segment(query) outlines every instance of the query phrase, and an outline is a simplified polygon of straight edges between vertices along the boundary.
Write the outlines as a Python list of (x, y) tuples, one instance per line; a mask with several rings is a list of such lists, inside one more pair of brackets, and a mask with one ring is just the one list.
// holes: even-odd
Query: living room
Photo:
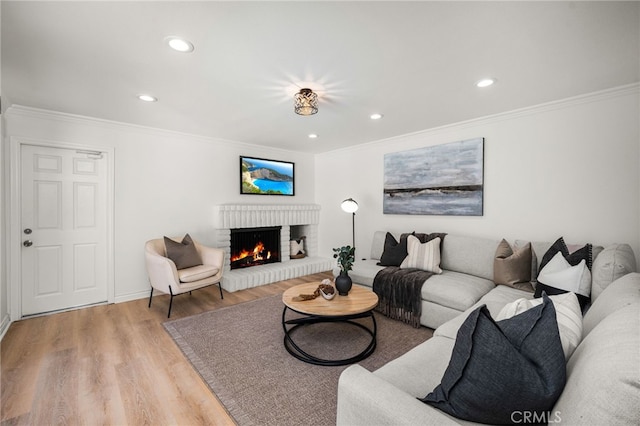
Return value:
[[(469, 80), (456, 83), (473, 94), (466, 99), (481, 111), (498, 97), (511, 108), (458, 115), (455, 121), (436, 121), (439, 110), (464, 109), (465, 101), (454, 96), (432, 100), (423, 91), (422, 102), (432, 104), (421, 127), (407, 127), (406, 131), (380, 136), (374, 129), (405, 114), (401, 109), (383, 111), (384, 118), (375, 123), (368, 119), (369, 110), (362, 110), (363, 121), (351, 125), (364, 133), (355, 145), (338, 136), (331, 140), (319, 130), (317, 139), (300, 138), (295, 145), (279, 146), (280, 127), (306, 132), (299, 121), (318, 118), (338, 121), (340, 101), (349, 106), (349, 87), (332, 94), (328, 84), (324, 98), (315, 117), (300, 117), (293, 112), (293, 99), (269, 101), (266, 108), (278, 109), (278, 121), (260, 131), (272, 130), (261, 139), (232, 140), (215, 133), (220, 116), (210, 132), (201, 134), (92, 114), (100, 100), (86, 99), (87, 111), (57, 110), (55, 102), (38, 102), (9, 90), (6, 81), (11, 64), (6, 62), (4, 51), (10, 42), (4, 29), (10, 2), (2, 2), (3, 51), (2, 72), (2, 198), (0, 318), (2, 336), (20, 316), (14, 243), (22, 244), (15, 178), (20, 143), (57, 143), (106, 150), (112, 173), (112, 251), (109, 302), (122, 303), (149, 297), (149, 287), (143, 253), (144, 242), (150, 239), (188, 233), (203, 244), (216, 246), (215, 209), (222, 204), (319, 205), (317, 256), (331, 258), (332, 248), (351, 243), (352, 217), (340, 209), (341, 200), (352, 197), (360, 204), (354, 220), (356, 257), (368, 257), (374, 232), (380, 230), (395, 232), (439, 232), (511, 240), (552, 241), (561, 236), (572, 243), (629, 243), (640, 265), (640, 80), (638, 3), (610, 2), (606, 5), (559, 1), (564, 11), (577, 9), (585, 21), (575, 32), (591, 34), (589, 60), (597, 53), (603, 58), (598, 67), (582, 68), (574, 88), (568, 83), (576, 69), (550, 62), (543, 67), (557, 96), (522, 105), (519, 98), (532, 76), (523, 74), (520, 82), (495, 71), (496, 84), (482, 92), (472, 84), (484, 75), (474, 74), (476, 70), (463, 73)], [(482, 216), (391, 215), (382, 213), (385, 154), (476, 138), (484, 138), (484, 195)], [(295, 195), (291, 197), (243, 195), (239, 192), (239, 160), (240, 155), (295, 162)], [(156, 103), (124, 107), (120, 114), (156, 107), (164, 102), (160, 97)], [(172, 122), (167, 110), (179, 117), (190, 113), (168, 105), (160, 119)], [(413, 70), (402, 70), (382, 74), (396, 83)], [(586, 30), (597, 16), (602, 39)], [(235, 126), (253, 127), (248, 122), (229, 117)], [(545, 44), (533, 55), (557, 47)], [(251, 105), (248, 112), (260, 115), (261, 109)], [(410, 91), (401, 91), (401, 98), (414, 96)], [(578, 55), (569, 61), (579, 62), (585, 58)], [(602, 18), (604, 9), (612, 19)]]

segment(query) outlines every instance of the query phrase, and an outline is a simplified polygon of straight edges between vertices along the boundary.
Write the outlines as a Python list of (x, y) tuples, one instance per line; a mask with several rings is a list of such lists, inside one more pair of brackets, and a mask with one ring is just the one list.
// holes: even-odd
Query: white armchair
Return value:
[[(154, 289), (171, 296), (169, 305), (168, 318), (171, 312), (173, 297), (197, 289), (215, 284), (219, 286), (221, 298), (224, 298), (221, 286), (223, 272), (224, 250), (204, 246), (193, 240), (193, 242), (203, 264), (182, 269), (177, 269), (176, 264), (167, 255), (164, 239), (153, 239), (145, 243), (145, 255), (146, 267), (151, 287), (149, 305), (150, 309)], [(179, 242), (180, 238), (172, 238), (172, 240)]]

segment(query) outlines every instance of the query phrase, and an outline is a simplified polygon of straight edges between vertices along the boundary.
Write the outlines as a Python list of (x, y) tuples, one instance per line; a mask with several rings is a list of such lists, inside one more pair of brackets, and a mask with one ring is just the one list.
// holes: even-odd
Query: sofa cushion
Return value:
[(433, 272), (438, 274), (442, 273), (440, 266), (440, 245), (441, 239), (438, 237), (422, 244), (419, 239), (412, 235), (407, 236), (407, 255), (399, 267), (403, 269), (415, 268), (426, 271)]
[[(368, 259), (366, 260), (356, 260), (353, 265), (351, 271), (349, 271), (349, 275), (354, 283), (372, 287), (374, 278), (379, 271), (386, 267), (377, 265), (377, 260), (373, 259)], [(337, 266), (333, 271), (334, 277), (340, 274), (340, 270)]]
[(464, 273), (484, 278), (488, 280), (493, 280), (493, 262), (495, 254), (499, 241), (475, 237), (459, 236), (449, 234), (443, 241), (441, 248), (441, 268), (452, 271)]
[(201, 280), (215, 275), (219, 272), (219, 268), (211, 265), (198, 265), (193, 267), (178, 270), (178, 275), (180, 282), (185, 283), (189, 283)]
[(385, 237), (384, 250), (377, 265), (384, 266), (399, 266), (407, 256), (407, 238), (408, 234), (401, 235), (399, 242), (391, 233), (387, 232)]
[(574, 425), (640, 425), (640, 410), (638, 406), (640, 399), (640, 303), (636, 302), (612, 313), (601, 321), (582, 341), (567, 364), (567, 381), (565, 389), (553, 410), (561, 419), (561, 424)]
[(618, 279), (605, 288), (596, 301), (591, 306), (584, 316), (583, 325), (583, 332), (584, 336), (588, 335), (594, 327), (595, 327), (605, 318), (615, 312), (628, 305), (636, 303), (640, 303), (640, 273), (630, 273)]
[[(461, 421), (421, 402), (417, 398), (397, 387), (358, 364), (354, 364), (344, 370), (340, 375), (337, 388), (337, 401), (335, 426), (357, 426), (386, 425), (390, 426), (401, 425), (418, 425), (461, 426)], [(318, 389), (318, 398), (322, 398), (323, 390)], [(313, 410), (316, 408), (310, 405), (306, 409)]]
[(491, 424), (502, 424), (513, 423), (512, 413), (525, 411), (542, 415), (552, 408), (565, 385), (565, 360), (560, 340), (553, 303), (544, 295), (544, 303), (512, 318), (497, 323), (492, 319), (488, 310), (483, 306), (471, 313), (460, 329), (454, 347), (450, 362), (440, 385), (421, 400), (461, 419)]
[(422, 312), (420, 320), (421, 325), (435, 330), (445, 323), (446, 323), (456, 318), (462, 314), (459, 310), (448, 307), (428, 301), (422, 300)]
[(627, 274), (632, 272), (636, 272), (636, 259), (633, 251), (628, 244), (613, 244), (605, 248), (595, 258), (593, 262), (592, 273), (591, 301), (595, 301), (600, 294), (610, 283)]
[[(582, 331), (583, 325), (581, 308), (576, 295), (571, 292), (561, 294), (548, 296), (553, 303), (556, 311), (556, 316), (565, 359), (568, 360), (580, 342), (582, 337)], [(501, 321), (520, 314), (529, 309), (542, 303), (542, 298), (530, 299), (522, 298), (505, 305), (497, 316), (491, 315), (497, 321)]]
[(197, 250), (195, 244), (189, 234), (186, 234), (180, 243), (174, 240), (165, 236), (164, 239), (166, 253), (168, 258), (174, 262), (178, 270), (195, 266), (202, 265), (202, 261), (200, 255)]
[(444, 270), (441, 274), (435, 275), (426, 280), (422, 288), (422, 300), (429, 301), (458, 310), (462, 312), (477, 302), (480, 298), (496, 286), (493, 281), (475, 276), (462, 273)]
[(396, 358), (375, 371), (374, 374), (415, 397), (424, 397), (425, 391), (436, 387), (440, 382), (449, 362), (455, 341), (442, 337), (434, 337)]
[(518, 299), (527, 298), (529, 299), (533, 297), (532, 293), (505, 286), (496, 286), (473, 305), (461, 314), (441, 325), (434, 331), (434, 336), (443, 336), (451, 339), (455, 339), (460, 326), (471, 312), (481, 306), (485, 304), (493, 318), (497, 316), (505, 304), (512, 302)]
[(531, 265), (532, 261), (531, 252), (532, 252), (530, 243), (525, 244), (523, 247), (514, 250), (506, 240), (502, 239), (496, 250), (494, 262), (494, 282), (498, 285), (503, 285), (514, 286), (519, 283), (529, 283), (531, 280)]
[(386, 231), (375, 231), (373, 237), (372, 245), (371, 247), (370, 258), (378, 261), (380, 260), (384, 250), (384, 244), (386, 236)]

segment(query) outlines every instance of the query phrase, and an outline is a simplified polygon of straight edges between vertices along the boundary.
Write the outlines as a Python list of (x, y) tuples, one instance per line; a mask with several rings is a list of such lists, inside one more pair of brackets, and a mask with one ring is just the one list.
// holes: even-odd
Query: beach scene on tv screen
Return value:
[(293, 195), (294, 190), (293, 163), (282, 162), (271, 160), (243, 157), (241, 158), (242, 177), (242, 182), (241, 193), (246, 194), (262, 194), (285, 195)]

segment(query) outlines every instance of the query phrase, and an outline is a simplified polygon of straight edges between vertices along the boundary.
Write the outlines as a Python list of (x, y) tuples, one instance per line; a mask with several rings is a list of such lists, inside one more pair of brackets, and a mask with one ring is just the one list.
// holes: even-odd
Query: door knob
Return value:
[(33, 242), (30, 240), (26, 240), (23, 242), (23, 246), (28, 247), (32, 246)]

